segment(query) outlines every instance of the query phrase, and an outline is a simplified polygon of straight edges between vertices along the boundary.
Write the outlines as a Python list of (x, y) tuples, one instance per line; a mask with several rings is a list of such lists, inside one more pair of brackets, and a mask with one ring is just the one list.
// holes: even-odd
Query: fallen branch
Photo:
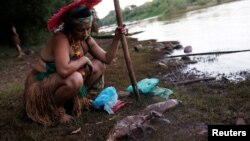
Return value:
[[(91, 36), (97, 39), (111, 39), (115, 36), (113, 35), (93, 35)], [(127, 33), (126, 36), (130, 36), (144, 32), (142, 31), (137, 31), (139, 32)]]
[(212, 52), (198, 53), (190, 54), (178, 55), (168, 56), (168, 58), (185, 57), (183, 56), (195, 56), (204, 55), (219, 54), (227, 54), (232, 53), (245, 52), (250, 51), (250, 50), (237, 50), (235, 51), (224, 51)]
[(174, 85), (185, 85), (194, 83), (202, 81), (208, 81), (217, 79), (214, 77), (207, 77), (209, 78), (205, 78), (190, 80), (182, 81), (174, 83)]

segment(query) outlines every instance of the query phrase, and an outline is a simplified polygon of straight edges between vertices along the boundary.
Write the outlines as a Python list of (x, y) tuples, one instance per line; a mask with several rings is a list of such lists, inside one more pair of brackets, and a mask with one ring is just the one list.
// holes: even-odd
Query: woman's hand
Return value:
[(93, 64), (91, 60), (87, 57), (85, 57), (86, 61), (86, 64), (89, 68), (90, 74), (94, 73), (93, 72)]
[(39, 72), (46, 72), (46, 63), (45, 65), (44, 61), (40, 60), (42, 59), (40, 57), (39, 60), (34, 64), (32, 66), (33, 69)]
[(124, 27), (126, 27), (125, 23), (124, 25), (120, 26), (117, 27), (115, 31), (115, 37), (119, 39), (123, 36), (121, 35), (125, 35), (127, 33), (127, 29)]

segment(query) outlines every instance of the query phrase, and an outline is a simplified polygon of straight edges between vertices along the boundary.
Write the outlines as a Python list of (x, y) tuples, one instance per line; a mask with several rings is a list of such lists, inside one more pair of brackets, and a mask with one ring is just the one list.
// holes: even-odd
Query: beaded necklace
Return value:
[(75, 43), (74, 44), (74, 40), (73, 39), (73, 44), (71, 46), (73, 49), (74, 53), (74, 57), (77, 59), (80, 59), (78, 58), (82, 57), (81, 52), (79, 50), (81, 46), (81, 42), (79, 41)]
[[(80, 41), (74, 42), (73, 38), (71, 38), (73, 43), (71, 46), (74, 52), (74, 57), (75, 59), (79, 59), (84, 55), (82, 54), (81, 53), (79, 50), (81, 46), (81, 42)], [(81, 68), (77, 70), (84, 78), (86, 74), (84, 69), (82, 68)]]
[(73, 49), (74, 53), (74, 58), (77, 59), (81, 58), (83, 56), (80, 51), (81, 50), (79, 50), (81, 46), (81, 42), (79, 41), (75, 42), (72, 36), (73, 35), (69, 35), (69, 38), (72, 43), (71, 48)]

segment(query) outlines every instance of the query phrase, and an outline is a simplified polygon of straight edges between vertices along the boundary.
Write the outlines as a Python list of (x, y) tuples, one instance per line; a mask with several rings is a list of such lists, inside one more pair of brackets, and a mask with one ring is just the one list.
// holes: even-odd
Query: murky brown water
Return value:
[[(132, 36), (141, 40), (155, 39), (158, 41), (164, 41), (175, 40), (180, 41), (183, 46), (191, 45), (193, 49), (192, 53), (198, 53), (220, 51), (243, 50), (250, 49), (250, 0), (242, 0), (212, 7), (194, 11), (186, 13), (183, 17), (170, 21), (166, 21), (160, 22), (155, 19), (140, 21), (133, 24), (127, 23), (130, 32), (143, 31), (143, 33)], [(199, 63), (188, 66), (187, 71), (193, 70), (211, 75), (225, 74), (226, 75), (234, 74), (240, 71), (246, 71), (250, 72), (250, 52), (245, 52), (241, 53), (237, 53), (220, 55), (200, 56), (191, 58), (199, 61)], [(173, 55), (184, 54), (183, 49), (179, 51), (175, 51)], [(104, 29), (108, 30), (111, 28), (106, 28)]]
[[(212, 7), (200, 10), (193, 11), (186, 14), (181, 18), (171, 22), (167, 21), (163, 22), (155, 21), (154, 22), (150, 21), (141, 22), (140, 24), (131, 28), (131, 31), (137, 31), (141, 30), (146, 31), (140, 34), (132, 36), (139, 39), (139, 40), (156, 39), (159, 41), (174, 40), (180, 41), (183, 46), (191, 45), (193, 49), (193, 53), (211, 52), (218, 51), (222, 51), (241, 50), (250, 49), (250, 0), (243, 0)], [(193, 65), (189, 65), (188, 70), (195, 68), (199, 71), (204, 72), (210, 74), (215, 74), (222, 73), (226, 74), (235, 73), (241, 71), (250, 70), (250, 52), (244, 52), (242, 53), (238, 53), (221, 55), (217, 56), (201, 56), (204, 57), (199, 63)], [(184, 54), (183, 50), (179, 51), (175, 51), (174, 55), (180, 54)], [(200, 57), (196, 57), (192, 59), (198, 59)]]

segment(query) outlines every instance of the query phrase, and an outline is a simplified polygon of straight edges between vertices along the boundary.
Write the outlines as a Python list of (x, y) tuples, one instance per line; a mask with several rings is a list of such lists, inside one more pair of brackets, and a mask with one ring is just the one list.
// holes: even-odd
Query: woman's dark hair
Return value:
[(72, 18), (83, 18), (91, 16), (92, 14), (90, 10), (86, 8), (87, 9), (82, 9), (78, 11), (77, 12), (72, 14), (72, 15), (69, 16)]
[(67, 33), (71, 31), (77, 27), (78, 26), (80, 25), (77, 24), (72, 22), (73, 19), (83, 18), (88, 17), (92, 15), (92, 13), (89, 9), (85, 8), (87, 9), (82, 9), (72, 14), (73, 13), (69, 12), (65, 13), (64, 19), (63, 23), (64, 22), (63, 32), (66, 32)]

